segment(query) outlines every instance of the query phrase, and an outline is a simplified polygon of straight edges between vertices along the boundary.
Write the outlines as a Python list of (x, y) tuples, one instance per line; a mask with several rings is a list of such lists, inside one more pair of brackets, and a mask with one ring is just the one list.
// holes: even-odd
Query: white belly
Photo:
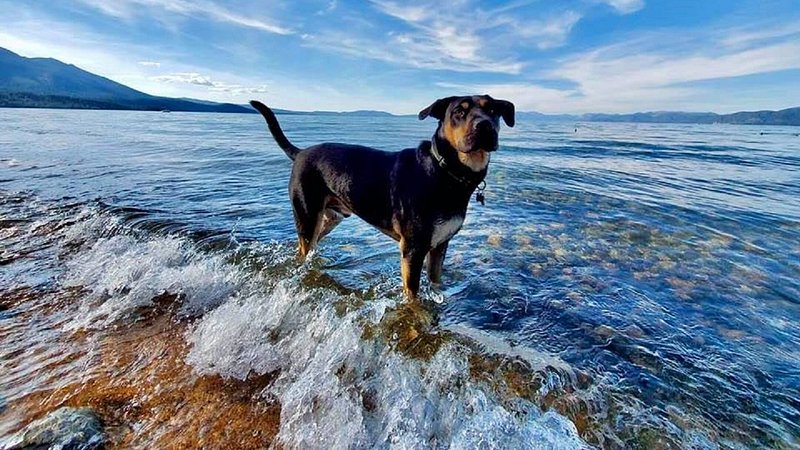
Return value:
[(431, 242), (431, 249), (450, 239), (461, 228), (464, 218), (463, 216), (455, 216), (447, 220), (441, 221), (435, 223)]

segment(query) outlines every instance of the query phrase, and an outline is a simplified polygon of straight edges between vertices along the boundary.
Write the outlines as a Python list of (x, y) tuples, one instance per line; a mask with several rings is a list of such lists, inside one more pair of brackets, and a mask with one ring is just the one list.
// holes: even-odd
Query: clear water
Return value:
[[(800, 129), (782, 127), (604, 124), (522, 123), (501, 132), (501, 147), (491, 162), (485, 206), (472, 203), (463, 229), (450, 244), (442, 292), (424, 287), (436, 325), (402, 305), (397, 245), (356, 218), (348, 219), (326, 238), (314, 257), (302, 265), (294, 260), (295, 237), (287, 190), (290, 163), (270, 138), (259, 116), (249, 115), (0, 109), (0, 437), (59, 405), (87, 403), (104, 411), (114, 430), (111, 443), (118, 446), (279, 444), (287, 447), (624, 448), (798, 448), (800, 437)], [(406, 148), (431, 135), (435, 124), (404, 117), (283, 116), (280, 123), (297, 146), (329, 141), (362, 144), (389, 150)], [(237, 437), (214, 431), (228, 427), (244, 433)], [(273, 416), (274, 428), (255, 420)], [(127, 387), (113, 392), (102, 383)]]

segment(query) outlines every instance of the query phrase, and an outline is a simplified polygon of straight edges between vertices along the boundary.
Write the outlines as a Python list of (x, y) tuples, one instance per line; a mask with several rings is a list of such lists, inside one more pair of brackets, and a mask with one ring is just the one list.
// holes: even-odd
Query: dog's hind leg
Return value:
[(326, 208), (323, 213), (322, 218), (322, 222), (321, 231), (317, 239), (317, 242), (321, 240), (331, 232), (345, 217), (344, 215), (339, 212), (329, 208)]
[(322, 217), (322, 225), (320, 233), (317, 239), (319, 242), (332, 231), (336, 226), (340, 224), (343, 219), (349, 217), (352, 213), (346, 205), (337, 197), (333, 195), (328, 195), (324, 203), (324, 211)]
[(291, 190), (292, 203), (295, 222), (299, 244), (299, 256), (303, 259), (315, 248), (322, 230), (324, 206), (324, 200), (321, 196), (311, 195), (305, 195), (301, 188)]

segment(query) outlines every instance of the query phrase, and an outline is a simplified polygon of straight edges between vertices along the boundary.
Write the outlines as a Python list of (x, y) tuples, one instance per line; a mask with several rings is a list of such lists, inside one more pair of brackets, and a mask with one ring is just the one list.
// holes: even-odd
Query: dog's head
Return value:
[(440, 125), (437, 133), (460, 153), (489, 152), (497, 150), (498, 143), (499, 121), (501, 117), (509, 127), (513, 127), (515, 122), (515, 111), (513, 103), (503, 100), (497, 100), (487, 95), (478, 96), (456, 96), (439, 99), (419, 113), (419, 119), (422, 120), (430, 116), (440, 120)]

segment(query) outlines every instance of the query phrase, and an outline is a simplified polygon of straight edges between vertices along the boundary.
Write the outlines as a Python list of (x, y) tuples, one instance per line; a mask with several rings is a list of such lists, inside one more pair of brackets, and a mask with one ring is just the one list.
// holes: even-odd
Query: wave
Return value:
[[(96, 330), (121, 329), (172, 309), (176, 321), (189, 324), (183, 335), (187, 349), (183, 359), (198, 376), (246, 380), (269, 374), (273, 376), (258, 394), (262, 400), (281, 404), (278, 444), (292, 448), (587, 448), (572, 421), (553, 411), (544, 412), (533, 402), (491, 385), (474, 376), (474, 358), (482, 358), (474, 339), (450, 330), (431, 328), (419, 314), (404, 315), (406, 307), (389, 288), (372, 295), (347, 294), (325, 285), (309, 286), (305, 281), (317, 271), (313, 260), (297, 267), (293, 249), (283, 244), (240, 244), (221, 250), (208, 251), (184, 235), (143, 232), (116, 215), (95, 207), (83, 207), (58, 216), (59, 227), (42, 223), (27, 227), (45, 239), (46, 230), (58, 230), (46, 238), (63, 263), (55, 275), (61, 288), (80, 292), (67, 320), (60, 316), (56, 326), (69, 336), (82, 335)], [(558, 361), (530, 358), (529, 364), (540, 364), (542, 369)]]

